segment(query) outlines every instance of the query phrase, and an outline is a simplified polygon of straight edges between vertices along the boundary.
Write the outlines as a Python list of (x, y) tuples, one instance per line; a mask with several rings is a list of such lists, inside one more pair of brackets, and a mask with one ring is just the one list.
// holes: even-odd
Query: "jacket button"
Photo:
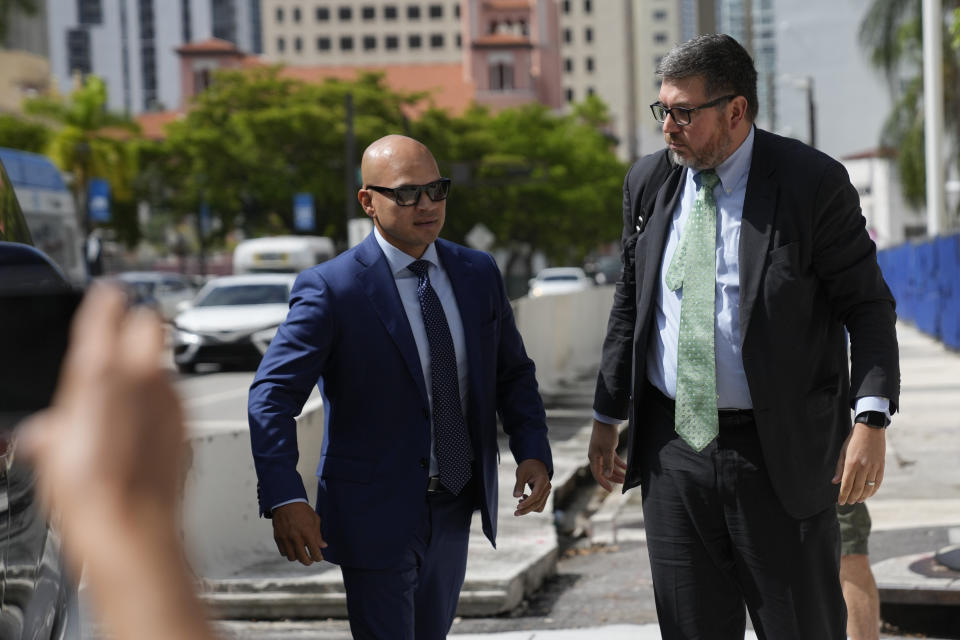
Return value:
[(425, 458), (421, 458), (419, 461), (419, 466), (423, 469), (429, 468), (428, 467), (428, 460)]

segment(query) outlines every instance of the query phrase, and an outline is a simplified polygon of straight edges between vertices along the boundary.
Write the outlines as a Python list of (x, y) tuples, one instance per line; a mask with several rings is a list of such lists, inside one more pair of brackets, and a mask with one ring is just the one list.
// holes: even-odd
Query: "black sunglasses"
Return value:
[(450, 178), (441, 178), (435, 181), (422, 185), (405, 185), (393, 188), (365, 184), (364, 189), (370, 189), (390, 197), (400, 206), (413, 206), (419, 202), (421, 195), (425, 192), (431, 201), (436, 202), (445, 200), (449, 193), (451, 182)]
[(661, 123), (665, 122), (668, 115), (672, 116), (675, 123), (679, 126), (685, 126), (691, 124), (693, 112), (704, 109), (716, 106), (737, 96), (733, 94), (717, 98), (693, 108), (679, 107), (668, 108), (659, 101), (649, 105), (655, 119)]

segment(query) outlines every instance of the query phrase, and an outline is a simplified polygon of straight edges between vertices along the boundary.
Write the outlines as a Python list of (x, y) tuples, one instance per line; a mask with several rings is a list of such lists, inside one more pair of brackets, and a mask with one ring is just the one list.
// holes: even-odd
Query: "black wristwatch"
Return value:
[(882, 411), (865, 411), (856, 415), (855, 422), (864, 424), (871, 428), (878, 429), (884, 429), (890, 424), (890, 420)]

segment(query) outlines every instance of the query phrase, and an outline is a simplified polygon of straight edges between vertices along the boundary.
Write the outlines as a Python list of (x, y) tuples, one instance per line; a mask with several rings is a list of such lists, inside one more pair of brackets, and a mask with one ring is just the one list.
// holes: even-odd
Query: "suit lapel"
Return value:
[(777, 203), (777, 184), (774, 178), (776, 170), (776, 159), (771, 152), (766, 132), (756, 128), (754, 147), (742, 216), (738, 254), (740, 279), (739, 315), (742, 347), (749, 328), (749, 323), (758, 293), (768, 252)]
[(672, 172), (660, 188), (655, 202), (653, 211), (645, 229), (638, 239), (635, 254), (637, 264), (638, 274), (642, 274), (642, 281), (638, 299), (640, 303), (637, 318), (641, 321), (646, 318), (653, 302), (659, 276), (664, 246), (686, 175), (687, 169)]
[(398, 349), (421, 393), (423, 400), (427, 402), (427, 396), (422, 369), (416, 344), (392, 272), (372, 232), (358, 248), (355, 259), (363, 265), (357, 275), (360, 285)]

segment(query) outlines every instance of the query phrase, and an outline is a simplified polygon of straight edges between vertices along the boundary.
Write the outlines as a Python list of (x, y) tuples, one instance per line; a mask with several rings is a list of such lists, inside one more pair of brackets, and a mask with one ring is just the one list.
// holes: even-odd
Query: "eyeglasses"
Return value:
[(392, 198), (400, 206), (413, 206), (419, 202), (421, 195), (425, 192), (431, 201), (436, 202), (445, 200), (449, 193), (451, 182), (450, 178), (441, 178), (435, 181), (422, 185), (405, 185), (393, 188), (371, 185), (364, 185), (365, 189), (373, 190)]
[(655, 119), (660, 123), (664, 123), (668, 115), (671, 115), (676, 125), (681, 126), (685, 126), (691, 123), (693, 112), (704, 109), (716, 106), (737, 96), (733, 94), (715, 99), (696, 107), (691, 108), (679, 107), (668, 108), (659, 101), (649, 105)]

